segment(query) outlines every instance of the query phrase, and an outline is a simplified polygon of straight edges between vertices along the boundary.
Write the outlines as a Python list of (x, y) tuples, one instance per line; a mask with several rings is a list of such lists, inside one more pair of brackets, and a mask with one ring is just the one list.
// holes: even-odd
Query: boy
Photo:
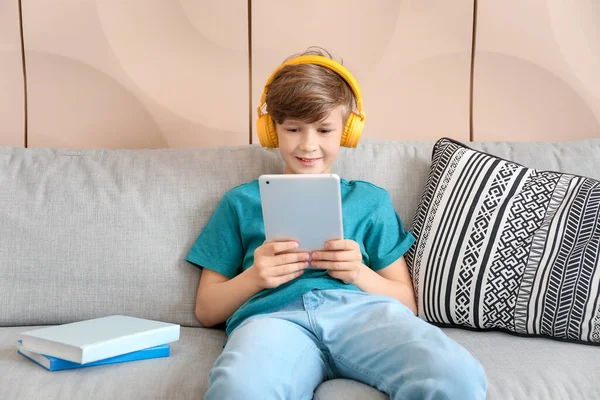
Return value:
[[(227, 321), (228, 340), (209, 375), (209, 388), (205, 399), (312, 399), (314, 390), (325, 380), (340, 377), (361, 381), (386, 393), (393, 399), (485, 399), (487, 384), (482, 367), (468, 352), (433, 326), (416, 317), (416, 304), (411, 280), (403, 255), (415, 241), (413, 235), (405, 231), (386, 190), (368, 183), (341, 179), (344, 231), (344, 239), (326, 243), (323, 250), (312, 254), (291, 252), (297, 245), (293, 242), (265, 242), (258, 183), (254, 181), (237, 187), (226, 193), (186, 259), (203, 270), (197, 293), (196, 318), (207, 327)], [(262, 145), (278, 148), (285, 164), (285, 173), (329, 173), (342, 145), (355, 147), (364, 119), (360, 90), (349, 72), (324, 52), (317, 50), (307, 52), (284, 63), (268, 80), (261, 103), (266, 102), (268, 114), (263, 114), (260, 107), (257, 125)], [(319, 270), (308, 268), (310, 260)]]

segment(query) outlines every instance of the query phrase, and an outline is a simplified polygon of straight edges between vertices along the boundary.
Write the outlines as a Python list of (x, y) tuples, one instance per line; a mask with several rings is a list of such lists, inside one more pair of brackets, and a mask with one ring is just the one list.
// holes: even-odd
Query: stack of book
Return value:
[(126, 316), (115, 315), (105, 317), (33, 330), (21, 333), (18, 343), (18, 353), (50, 371), (70, 369), (163, 357), (168, 357), (170, 353), (170, 343), (178, 340), (180, 333), (180, 325), (162, 322)]

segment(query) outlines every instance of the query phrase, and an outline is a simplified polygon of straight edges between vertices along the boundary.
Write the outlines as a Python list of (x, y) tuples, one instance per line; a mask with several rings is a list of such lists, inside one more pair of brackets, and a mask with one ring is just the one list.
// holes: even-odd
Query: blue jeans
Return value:
[(205, 398), (210, 400), (265, 399), (312, 399), (316, 387), (325, 380), (344, 377), (370, 385), (389, 395), (391, 399), (485, 399), (487, 383), (483, 368), (469, 352), (448, 337), (438, 328), (418, 318), (401, 302), (389, 297), (348, 290), (314, 290), (272, 313), (249, 317), (232, 332), (222, 353), (216, 361), (209, 375), (209, 388)]

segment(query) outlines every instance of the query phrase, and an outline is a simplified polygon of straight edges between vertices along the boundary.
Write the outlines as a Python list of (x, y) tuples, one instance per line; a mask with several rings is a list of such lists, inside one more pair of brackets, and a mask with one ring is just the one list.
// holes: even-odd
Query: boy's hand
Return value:
[(312, 259), (311, 263), (313, 267), (327, 269), (329, 275), (344, 282), (345, 284), (355, 283), (359, 276), (361, 270), (365, 267), (362, 263), (362, 255), (358, 243), (352, 240), (333, 240), (325, 243), (325, 250), (312, 252)]
[(291, 252), (299, 246), (296, 241), (288, 241), (286, 242), (265, 242), (254, 251), (254, 264), (248, 269), (260, 289), (275, 288), (282, 284), (292, 280), (300, 276), (308, 266), (309, 252)]

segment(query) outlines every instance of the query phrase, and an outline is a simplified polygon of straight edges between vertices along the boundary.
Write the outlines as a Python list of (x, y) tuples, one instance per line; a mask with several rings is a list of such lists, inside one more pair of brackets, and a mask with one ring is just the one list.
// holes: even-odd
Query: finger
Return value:
[(276, 282), (277, 286), (276, 287), (281, 285), (301, 276), (304, 272), (304, 270), (300, 270), (300, 271), (286, 275), (276, 278)]
[(287, 253), (278, 255), (274, 259), (274, 265), (277, 266), (294, 263), (301, 261), (309, 261), (309, 253), (305, 252), (293, 252), (291, 253)]
[(340, 280), (345, 283), (351, 283), (351, 280), (348, 275), (345, 271), (339, 271), (329, 270), (327, 271), (330, 276), (336, 279)]
[(279, 277), (290, 275), (294, 275), (301, 271), (305, 270), (309, 264), (307, 261), (302, 262), (298, 262), (284, 265), (280, 265), (272, 268), (272, 276)]
[(354, 250), (358, 247), (356, 242), (352, 240), (346, 239), (341, 239), (339, 240), (331, 240), (326, 242), (325, 245), (325, 249), (328, 250)]
[(355, 269), (354, 262), (334, 261), (312, 261), (311, 263), (312, 267), (317, 268), (337, 271), (350, 270)]
[(333, 270), (327, 270), (327, 273), (332, 277), (336, 279), (340, 279), (342, 274), (343, 274), (342, 272)]
[[(357, 255), (355, 251), (339, 250), (332, 250), (330, 251), (317, 251), (313, 252), (312, 257), (313, 260), (338, 261), (354, 261), (357, 259)], [(361, 257), (362, 260), (362, 254)]]
[(298, 247), (298, 243), (294, 241), (282, 241), (280, 242), (269, 242), (267, 246), (269, 247), (269, 248), (273, 253), (275, 255), (286, 252), (288, 252), (297, 248)]

